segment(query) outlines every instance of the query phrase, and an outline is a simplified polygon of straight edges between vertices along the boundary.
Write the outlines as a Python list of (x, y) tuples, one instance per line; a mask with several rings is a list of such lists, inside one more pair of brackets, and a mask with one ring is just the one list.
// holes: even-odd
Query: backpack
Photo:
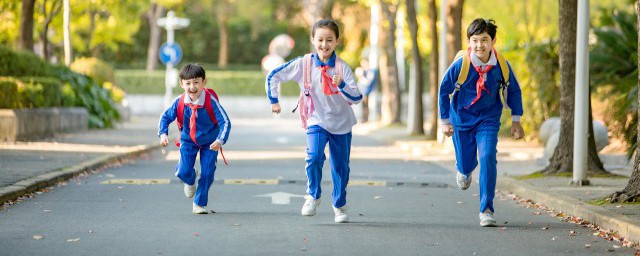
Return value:
[[(218, 122), (213, 110), (212, 103), (211, 99), (209, 94), (212, 94), (216, 100), (219, 100), (217, 93), (212, 89), (208, 88), (204, 88), (205, 98), (204, 106), (210, 118), (216, 126)], [(184, 102), (185, 92), (180, 97), (177, 108), (176, 112), (177, 126), (180, 132), (183, 128), (183, 123), (185, 103)], [(180, 141), (179, 137), (175, 139), (175, 143), (177, 147), (180, 147)], [(220, 150), (225, 165), (228, 165), (226, 160), (222, 152), (222, 146)]]
[[(307, 130), (307, 121), (315, 109), (312, 98), (310, 94), (310, 90), (312, 85), (311, 81), (312, 81), (311, 77), (313, 61), (310, 53), (303, 55), (303, 77), (304, 89), (305, 90), (301, 91), (297, 106), (293, 109), (292, 113), (294, 113), (298, 107), (300, 108), (299, 115), (301, 122), (302, 127)], [(342, 61), (336, 54), (334, 69), (340, 77), (343, 77)]]
[[(498, 60), (498, 64), (502, 72), (502, 80), (499, 88), (504, 104), (503, 103), (504, 108), (509, 109), (507, 104), (508, 93), (509, 79), (509, 75), (510, 69), (507, 63), (505, 58), (494, 49), (493, 50)], [(455, 92), (460, 90), (460, 86), (465, 82), (468, 76), (469, 70), (471, 66), (470, 55), (470, 48), (466, 50), (461, 50), (455, 55), (454, 61), (460, 58), (463, 58), (461, 70), (458, 77), (454, 91)]]

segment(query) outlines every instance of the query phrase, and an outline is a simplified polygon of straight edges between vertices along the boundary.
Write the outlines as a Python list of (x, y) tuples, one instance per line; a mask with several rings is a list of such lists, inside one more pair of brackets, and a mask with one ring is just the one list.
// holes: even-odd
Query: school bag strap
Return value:
[[(205, 99), (204, 106), (206, 110), (214, 124), (219, 125), (213, 110), (212, 103), (209, 93), (213, 95), (215, 99), (219, 101), (218, 95), (214, 90), (209, 88), (205, 88), (204, 93), (205, 91)], [(179, 131), (182, 131), (183, 125), (184, 109), (185, 105), (184, 101), (185, 93), (183, 93), (180, 98), (178, 104), (176, 112), (177, 120), (177, 124)]]

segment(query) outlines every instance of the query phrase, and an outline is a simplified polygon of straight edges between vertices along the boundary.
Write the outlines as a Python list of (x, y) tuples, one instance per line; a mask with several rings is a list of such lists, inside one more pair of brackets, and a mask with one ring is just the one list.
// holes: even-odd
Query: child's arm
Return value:
[(217, 137), (210, 147), (213, 150), (217, 150), (223, 145), (227, 142), (230, 132), (231, 127), (231, 123), (227, 114), (223, 107), (220, 105), (219, 101), (214, 98), (211, 94), (212, 107), (219, 126), (219, 132)]
[(512, 123), (511, 132), (515, 139), (520, 139), (524, 137), (524, 131), (521, 125), (520, 120), (523, 113), (522, 96), (521, 90), (518, 82), (509, 63), (507, 62), (509, 66), (509, 81), (510, 83), (507, 89), (507, 98), (506, 103), (511, 110), (512, 118)]
[(164, 146), (168, 145), (168, 127), (176, 118), (176, 113), (177, 103), (180, 98), (181, 97), (178, 97), (169, 108), (164, 111), (159, 120), (158, 129), (158, 135), (160, 138), (160, 142), (162, 146)]
[(362, 95), (356, 85), (354, 77), (350, 67), (345, 63), (342, 66), (342, 73), (344, 77), (340, 77), (336, 74), (333, 78), (333, 82), (338, 85), (338, 87), (344, 99), (353, 104), (358, 104), (362, 99)]
[(279, 85), (282, 83), (293, 80), (300, 84), (302, 81), (302, 57), (298, 57), (276, 68), (270, 72), (267, 76), (265, 84), (265, 88), (267, 96), (272, 104), (275, 104), (279, 102), (278, 98), (279, 94)]
[(462, 60), (460, 57), (459, 61), (455, 61), (448, 69), (442, 79), (440, 84), (439, 95), (439, 105), (440, 115), (442, 126), (442, 132), (447, 136), (451, 136), (453, 133), (453, 128), (449, 120), (450, 105), (451, 105), (450, 99), (450, 95), (454, 92), (457, 81), (457, 77), (460, 71), (460, 67)]

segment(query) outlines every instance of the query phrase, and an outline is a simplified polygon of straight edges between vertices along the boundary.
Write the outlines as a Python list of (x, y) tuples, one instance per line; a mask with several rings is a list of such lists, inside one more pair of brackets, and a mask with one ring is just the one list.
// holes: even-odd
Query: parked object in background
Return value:
[[(544, 150), (543, 159), (545, 163), (549, 161), (554, 152), (555, 148), (558, 144), (560, 133), (560, 117), (551, 117), (543, 122), (539, 130), (539, 138), (540, 142), (544, 144)], [(601, 150), (609, 144), (608, 131), (607, 127), (599, 121), (594, 120), (593, 123), (594, 136), (597, 151)]]

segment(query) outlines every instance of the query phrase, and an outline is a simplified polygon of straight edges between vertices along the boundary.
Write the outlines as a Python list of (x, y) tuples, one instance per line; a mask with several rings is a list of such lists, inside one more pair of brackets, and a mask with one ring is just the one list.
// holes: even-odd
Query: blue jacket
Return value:
[[(462, 64), (462, 58), (458, 58), (448, 69), (441, 81), (439, 93), (439, 103), (440, 117), (444, 123), (450, 122), (456, 129), (467, 130), (472, 129), (483, 122), (492, 122), (499, 125), (503, 107), (499, 88), (502, 77), (502, 72), (499, 65), (495, 65), (487, 74), (487, 78), (485, 81), (485, 86), (489, 93), (483, 91), (481, 97), (475, 104), (471, 105), (471, 103), (476, 96), (476, 83), (480, 75), (471, 64), (468, 76), (465, 82), (460, 86), (460, 90), (454, 92), (458, 77)], [(510, 84), (508, 90), (507, 104), (511, 110), (512, 119), (517, 122), (523, 113), (521, 90), (510, 65), (506, 63), (510, 66), (509, 77)]]
[[(211, 119), (205, 107), (199, 108), (197, 110), (196, 123), (196, 138), (197, 144), (201, 146), (208, 145), (217, 140), (224, 145), (228, 139), (231, 127), (230, 121), (225, 111), (217, 100), (211, 95), (213, 111), (219, 125), (215, 125)], [(159, 130), (158, 135), (164, 134), (168, 134), (168, 127), (177, 117), (176, 113), (180, 96), (174, 100), (173, 104), (162, 114), (159, 123)], [(190, 133), (190, 120), (192, 113), (191, 108), (185, 105), (183, 119), (183, 128), (180, 135), (181, 141), (191, 142)], [(185, 95), (185, 101), (188, 101), (188, 97)]]

